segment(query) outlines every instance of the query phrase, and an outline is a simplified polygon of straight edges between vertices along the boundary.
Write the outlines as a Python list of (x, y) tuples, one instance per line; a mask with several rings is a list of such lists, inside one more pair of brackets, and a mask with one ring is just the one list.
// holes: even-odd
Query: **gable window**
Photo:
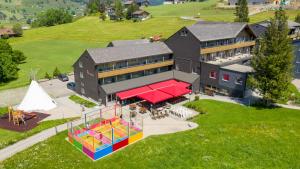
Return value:
[(223, 74), (222, 80), (225, 81), (229, 81), (230, 77), (228, 74)]
[(80, 72), (80, 78), (84, 79), (82, 78), (84, 78), (83, 72)]
[(83, 88), (81, 88), (81, 94), (85, 94), (85, 89)]
[(217, 72), (215, 71), (211, 71), (209, 74), (209, 78), (214, 79), (218, 78), (217, 77)]
[(180, 36), (182, 36), (186, 37), (188, 33), (188, 31), (184, 30), (180, 32)]
[(243, 83), (243, 79), (240, 77), (236, 79), (235, 83), (239, 85), (242, 85)]
[(82, 68), (83, 68), (83, 65), (81, 61), (79, 61), (79, 67)]

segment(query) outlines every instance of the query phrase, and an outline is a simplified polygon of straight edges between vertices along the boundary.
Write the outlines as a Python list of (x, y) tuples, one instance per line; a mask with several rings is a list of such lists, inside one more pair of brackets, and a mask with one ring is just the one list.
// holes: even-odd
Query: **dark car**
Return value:
[(71, 82), (67, 83), (67, 88), (71, 90), (75, 90), (75, 88), (76, 84), (74, 82)]
[(58, 74), (58, 79), (64, 82), (69, 81), (69, 80), (68, 76), (64, 74), (60, 74), (59, 76)]

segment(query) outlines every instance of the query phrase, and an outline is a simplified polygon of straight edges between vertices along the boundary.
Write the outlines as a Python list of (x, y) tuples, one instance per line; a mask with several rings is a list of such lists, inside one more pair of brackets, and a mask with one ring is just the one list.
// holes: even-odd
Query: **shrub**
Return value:
[(23, 32), (22, 25), (18, 23), (14, 25), (12, 29), (13, 29), (14, 33), (18, 36), (22, 36), (23, 34)]
[(53, 72), (53, 77), (59, 77), (57, 76), (61, 74), (61, 73), (57, 67), (56, 67), (54, 71)]
[(23, 54), (24, 53), (18, 50), (14, 50), (16, 51), (13, 51), (13, 57), (12, 58), (15, 63), (19, 64), (23, 63), (26, 59), (26, 56)]
[(52, 78), (48, 73), (47, 71), (45, 74), (45, 77), (43, 78), (50, 80)]
[(200, 99), (199, 96), (195, 96), (195, 97), (194, 101), (198, 101)]

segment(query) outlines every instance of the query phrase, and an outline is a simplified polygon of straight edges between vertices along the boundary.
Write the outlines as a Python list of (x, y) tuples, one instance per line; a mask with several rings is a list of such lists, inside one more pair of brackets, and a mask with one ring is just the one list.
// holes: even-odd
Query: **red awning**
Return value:
[(170, 95), (175, 96), (173, 97), (178, 97), (189, 93), (192, 91), (188, 89), (180, 86), (174, 86), (176, 85), (172, 86), (171, 86), (159, 89), (161, 91)]
[(171, 98), (173, 98), (173, 96), (158, 90), (155, 90), (145, 93), (137, 95), (137, 97), (138, 97), (151, 103), (154, 104), (167, 100)]
[(134, 97), (140, 94), (146, 93), (147, 92), (152, 91), (151, 88), (147, 87), (149, 86), (143, 86), (145, 87), (141, 87), (130, 90), (125, 91), (117, 93), (116, 95), (122, 100)]
[(166, 87), (171, 86), (177, 83), (179, 83), (175, 80), (169, 80), (165, 81), (157, 83), (151, 85), (147, 85), (152, 89), (157, 89)]

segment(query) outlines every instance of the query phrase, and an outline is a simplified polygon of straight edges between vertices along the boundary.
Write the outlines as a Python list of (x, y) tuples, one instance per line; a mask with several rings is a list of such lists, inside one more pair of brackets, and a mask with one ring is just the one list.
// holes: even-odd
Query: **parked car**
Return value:
[(64, 82), (69, 81), (69, 79), (67, 75), (65, 74), (60, 74), (59, 76), (58, 74), (58, 79)]
[(75, 86), (76, 86), (75, 82), (71, 82), (67, 83), (67, 88), (71, 90), (75, 90)]

